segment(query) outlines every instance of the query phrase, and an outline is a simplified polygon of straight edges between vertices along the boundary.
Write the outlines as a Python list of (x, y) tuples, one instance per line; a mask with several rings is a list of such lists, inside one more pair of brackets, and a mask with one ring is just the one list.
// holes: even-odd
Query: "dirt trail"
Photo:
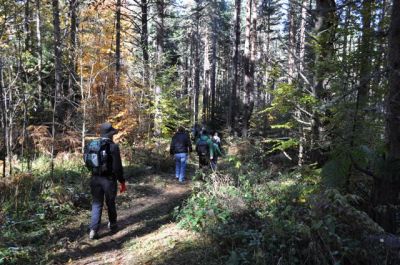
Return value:
[(108, 220), (106, 209), (103, 210), (102, 222), (102, 226), (99, 232), (99, 239), (93, 241), (88, 239), (88, 235), (82, 221), (87, 223), (89, 219), (85, 220), (81, 220), (81, 227), (76, 229), (76, 235), (66, 233), (68, 243), (65, 247), (54, 254), (54, 264), (121, 264), (125, 263), (126, 255), (123, 251), (126, 244), (135, 239), (139, 239), (157, 230), (162, 226), (171, 222), (173, 209), (182, 203), (185, 198), (189, 195), (190, 189), (190, 182), (182, 185), (175, 180), (171, 174), (156, 174), (143, 177), (138, 181), (131, 177), (127, 178), (128, 184), (126, 193), (118, 196), (117, 202), (118, 220), (119, 229), (115, 234), (111, 234), (106, 227)]

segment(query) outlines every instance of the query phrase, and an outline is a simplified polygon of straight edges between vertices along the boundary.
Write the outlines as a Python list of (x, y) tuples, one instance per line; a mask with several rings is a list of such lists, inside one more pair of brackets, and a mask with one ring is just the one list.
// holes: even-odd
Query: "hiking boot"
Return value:
[(117, 223), (113, 223), (113, 224), (109, 222), (108, 223), (108, 230), (109, 228), (112, 232), (116, 232), (118, 228), (118, 227)]
[(94, 230), (90, 230), (89, 237), (90, 241), (91, 240), (97, 239), (97, 232)]

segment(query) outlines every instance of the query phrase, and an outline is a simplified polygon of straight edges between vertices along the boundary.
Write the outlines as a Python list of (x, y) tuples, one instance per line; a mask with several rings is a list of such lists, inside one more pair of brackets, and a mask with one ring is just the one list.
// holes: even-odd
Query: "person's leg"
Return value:
[(110, 224), (110, 227), (116, 226), (117, 220), (117, 216), (116, 205), (115, 201), (117, 193), (117, 181), (104, 178), (103, 182), (103, 186), (105, 191), (105, 199), (108, 211), (108, 215)]
[(182, 182), (185, 180), (185, 173), (186, 167), (187, 155), (186, 153), (182, 153), (180, 156), (180, 170), (179, 181)]
[(180, 164), (181, 162), (179, 158), (179, 155), (177, 154), (174, 155), (175, 161), (175, 176), (178, 180), (180, 175), (180, 170), (181, 166)]
[(90, 230), (97, 232), (99, 228), (101, 220), (102, 210), (104, 198), (104, 191), (100, 182), (100, 177), (93, 177), (90, 184), (91, 188), (92, 200), (92, 206), (91, 217)]

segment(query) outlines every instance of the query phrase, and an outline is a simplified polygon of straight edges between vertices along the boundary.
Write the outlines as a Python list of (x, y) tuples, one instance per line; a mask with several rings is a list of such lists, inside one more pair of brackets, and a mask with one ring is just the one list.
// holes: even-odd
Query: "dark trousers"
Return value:
[(208, 167), (209, 165), (209, 160), (208, 155), (199, 155), (199, 166), (200, 168), (204, 167)]
[(105, 198), (106, 206), (107, 204), (109, 222), (112, 224), (116, 224), (117, 217), (116, 206), (115, 201), (117, 193), (117, 181), (106, 177), (98, 176), (93, 176), (90, 184), (91, 188), (92, 200), (92, 205), (91, 218), (90, 229), (93, 230), (98, 231), (101, 221), (102, 210)]
[(211, 162), (211, 166), (212, 170), (216, 171), (217, 170), (218, 156), (214, 156), (212, 160), (209, 162)]

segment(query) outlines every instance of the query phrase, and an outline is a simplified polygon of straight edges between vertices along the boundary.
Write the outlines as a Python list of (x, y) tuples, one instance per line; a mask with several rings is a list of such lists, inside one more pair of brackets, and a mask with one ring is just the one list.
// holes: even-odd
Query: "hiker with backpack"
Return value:
[(203, 129), (201, 132), (200, 138), (197, 140), (196, 145), (196, 151), (199, 157), (199, 168), (206, 167), (208, 167), (210, 162), (210, 157), (211, 153), (209, 152), (213, 152), (213, 146), (212, 148), (213, 143), (208, 135), (207, 131)]
[(180, 183), (184, 183), (185, 179), (185, 173), (187, 161), (189, 158), (189, 153), (192, 152), (192, 144), (189, 136), (186, 132), (184, 127), (180, 126), (175, 134), (172, 139), (170, 147), (170, 154), (174, 156), (175, 162), (175, 176), (179, 181)]
[(212, 152), (210, 152), (210, 157), (211, 167), (213, 171), (216, 171), (217, 169), (217, 164), (219, 156), (222, 156), (221, 143), (221, 141), (219, 137), (217, 132), (215, 132), (213, 137), (212, 140), (212, 149), (211, 147)]
[(92, 205), (89, 238), (95, 240), (98, 236), (98, 232), (100, 225), (103, 205), (105, 200), (108, 212), (108, 228), (114, 233), (117, 229), (117, 214), (115, 201), (117, 193), (117, 179), (120, 184), (120, 191), (121, 193), (126, 191), (126, 187), (125, 180), (123, 176), (123, 170), (120, 153), (119, 146), (113, 142), (113, 135), (117, 133), (117, 131), (110, 123), (106, 122), (100, 126), (100, 138), (92, 141), (85, 147), (84, 154), (84, 159), (86, 166), (92, 171), (92, 176), (90, 184), (92, 197)]

